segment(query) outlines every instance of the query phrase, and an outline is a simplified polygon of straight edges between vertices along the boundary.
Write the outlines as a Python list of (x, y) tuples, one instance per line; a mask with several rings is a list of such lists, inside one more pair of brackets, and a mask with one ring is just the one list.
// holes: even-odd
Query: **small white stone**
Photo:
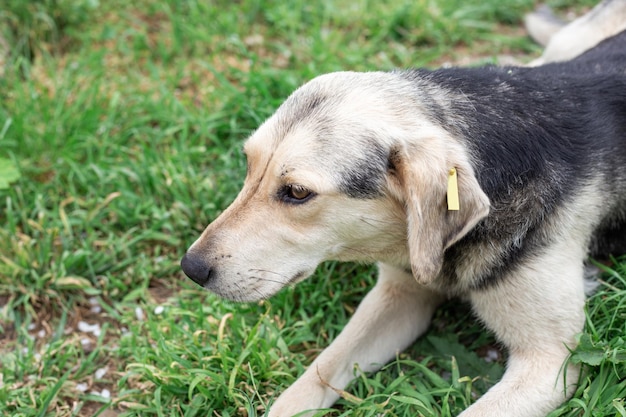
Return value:
[(88, 384), (86, 383), (80, 383), (76, 385), (76, 390), (84, 393), (88, 388)]
[(485, 357), (485, 361), (489, 363), (492, 362), (497, 361), (499, 357), (500, 356), (498, 351), (494, 349), (488, 349)]
[(92, 325), (91, 325), (88, 323), (83, 321), (79, 321), (77, 325), (78, 330), (84, 333), (88, 333), (92, 331)]
[(136, 307), (135, 310), (135, 315), (137, 319), (137, 320), (142, 321), (144, 320), (145, 316), (143, 311), (140, 307)]
[(160, 306), (155, 307), (154, 312), (154, 314), (159, 315), (163, 313), (164, 311), (164, 307), (162, 305), (158, 305)]
[(88, 323), (80, 320), (77, 326), (79, 331), (83, 332), (84, 333), (91, 333), (95, 336), (99, 336), (101, 332), (100, 325), (96, 323), (96, 324), (92, 325)]
[(105, 374), (107, 373), (108, 369), (108, 368), (104, 367), (106, 368), (100, 368), (96, 370), (95, 374), (95, 378), (98, 379), (102, 379)]

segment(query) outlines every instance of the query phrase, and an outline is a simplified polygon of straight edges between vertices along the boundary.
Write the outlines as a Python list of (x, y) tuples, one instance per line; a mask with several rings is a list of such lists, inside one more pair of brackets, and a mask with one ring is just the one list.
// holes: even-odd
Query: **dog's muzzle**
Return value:
[(181, 261), (181, 267), (184, 273), (192, 280), (200, 286), (205, 287), (210, 280), (213, 271), (205, 262), (192, 254), (188, 252), (183, 257)]

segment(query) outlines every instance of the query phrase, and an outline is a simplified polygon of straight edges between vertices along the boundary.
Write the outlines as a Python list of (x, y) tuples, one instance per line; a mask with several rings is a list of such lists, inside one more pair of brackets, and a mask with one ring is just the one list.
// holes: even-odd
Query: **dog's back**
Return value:
[(626, 30), (618, 34), (601, 42), (593, 48), (587, 51), (570, 61), (570, 63), (580, 65), (581, 67), (580, 71), (591, 71), (595, 73), (614, 74), (623, 78), (626, 76)]

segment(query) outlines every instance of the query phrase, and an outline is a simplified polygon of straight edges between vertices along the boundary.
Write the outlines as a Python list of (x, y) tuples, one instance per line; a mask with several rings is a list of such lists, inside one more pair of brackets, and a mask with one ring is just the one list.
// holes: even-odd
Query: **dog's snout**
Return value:
[(181, 267), (184, 273), (192, 280), (199, 285), (204, 287), (208, 282), (212, 274), (212, 270), (210, 266), (205, 262), (197, 257), (187, 252), (183, 257), (181, 261)]

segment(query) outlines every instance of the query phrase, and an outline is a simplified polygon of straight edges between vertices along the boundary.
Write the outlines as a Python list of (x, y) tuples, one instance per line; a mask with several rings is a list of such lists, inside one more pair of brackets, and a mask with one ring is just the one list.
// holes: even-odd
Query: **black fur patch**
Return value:
[(455, 136), (464, 140), (472, 158), (478, 182), (491, 201), (490, 214), (462, 239), (446, 251), (442, 277), (452, 285), (457, 281), (456, 272), (465, 269), (464, 264), (473, 262), (467, 254), (478, 255), (480, 246), (485, 244), (500, 248), (500, 256), (482, 269), (482, 274), (476, 278), (476, 287), (480, 288), (495, 283), (504, 272), (513, 269), (527, 258), (537, 254), (551, 242), (548, 225), (554, 220), (559, 208), (565, 207), (578, 197), (577, 193), (591, 178), (604, 177), (606, 191), (615, 201), (615, 212), (620, 212), (595, 235), (596, 249), (624, 250), (626, 225), (626, 172), (623, 168), (626, 159), (626, 33), (622, 32), (572, 61), (533, 68), (501, 67), (443, 69), (434, 71), (416, 70), (406, 72), (404, 77), (415, 82), (419, 92), (428, 95), (428, 88), (423, 88), (423, 83), (432, 83), (434, 91), (443, 89), (451, 100), (446, 103), (437, 103), (436, 94), (421, 100), (426, 106), (430, 116)]
[(341, 170), (339, 176), (339, 188), (341, 192), (353, 198), (366, 199), (376, 198), (382, 196), (382, 188), (388, 165), (388, 155), (386, 150), (374, 140), (366, 139), (367, 146), (364, 147), (365, 151), (362, 155), (355, 155), (353, 160), (346, 161), (347, 167)]
[(325, 94), (320, 92), (309, 94), (299, 94), (297, 91), (288, 98), (278, 111), (277, 116), (281, 118), (283, 122), (276, 124), (282, 130), (276, 134), (283, 136), (292, 131), (295, 126), (300, 125), (308, 120), (316, 120), (317, 116), (322, 113), (322, 110), (329, 101), (329, 97)]

